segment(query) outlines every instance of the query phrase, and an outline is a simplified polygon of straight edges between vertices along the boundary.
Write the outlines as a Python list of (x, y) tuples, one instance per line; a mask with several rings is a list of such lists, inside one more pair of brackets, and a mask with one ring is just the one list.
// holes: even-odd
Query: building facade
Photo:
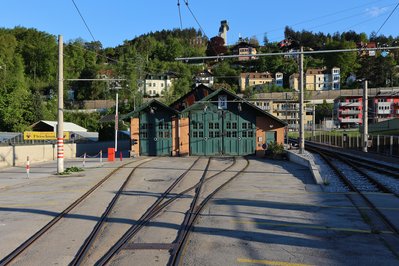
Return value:
[[(287, 123), (287, 127), (289, 131), (298, 131), (299, 129), (300, 118), (299, 115), (299, 101), (290, 99), (289, 100), (279, 99), (258, 99), (250, 101), (258, 107), (270, 113), (274, 116), (283, 121)], [(311, 107), (307, 107), (305, 102), (304, 116), (304, 120), (305, 126), (307, 130), (311, 130), (313, 123), (313, 110)]]
[(340, 128), (350, 128), (359, 127), (363, 122), (363, 100), (362, 96), (343, 96), (335, 99), (334, 104), (334, 115), (338, 124)]
[(189, 104), (184, 110), (179, 111), (156, 100), (152, 100), (124, 117), (124, 119), (130, 119), (131, 125), (131, 138), (136, 143), (131, 149), (134, 155), (155, 156), (179, 156), (183, 155), (208, 156), (215, 156), (224, 155), (231, 156), (256, 155), (263, 156), (268, 143), (274, 142), (283, 143), (285, 125), (283, 121), (264, 111), (236, 95), (224, 89), (219, 89), (196, 101), (186, 101), (185, 97), (193, 97), (197, 93), (191, 94), (189, 93), (173, 104), (180, 107), (182, 103)]
[(381, 90), (375, 97), (371, 98), (371, 108), (372, 112), (368, 115), (370, 120), (371, 118), (374, 123), (389, 120), (395, 118), (399, 118), (399, 90)]
[(163, 96), (165, 92), (169, 90), (173, 83), (177, 78), (176, 74), (170, 73), (167, 73), (163, 74), (158, 74), (160, 75), (152, 74), (147, 74), (145, 79), (143, 83), (139, 86), (139, 91), (145, 95), (143, 96), (152, 97), (159, 97)]
[(196, 74), (194, 78), (196, 87), (202, 84), (208, 87), (213, 87), (214, 81), (214, 77), (210, 71), (206, 70), (205, 70)]
[(274, 74), (274, 75), (268, 72), (260, 72), (262, 73), (254, 72), (251, 72), (247, 73), (241, 73), (240, 75), (239, 84), (241, 92), (245, 91), (246, 88), (249, 87), (260, 85), (264, 85), (268, 86), (275, 85), (281, 87), (283, 86), (283, 73), (278, 72)]
[(244, 61), (255, 60), (259, 58), (255, 56), (257, 53), (257, 47), (248, 43), (244, 41), (239, 41), (239, 43), (232, 48), (233, 54), (237, 55), (241, 55), (240, 56), (238, 59), (238, 61)]
[[(312, 91), (329, 90), (340, 90), (340, 80), (341, 82), (340, 73), (340, 68), (335, 67), (330, 70), (326, 68), (308, 68), (305, 74), (305, 78), (304, 89)], [(289, 78), (290, 82), (290, 88), (299, 91), (299, 74), (294, 72)]]

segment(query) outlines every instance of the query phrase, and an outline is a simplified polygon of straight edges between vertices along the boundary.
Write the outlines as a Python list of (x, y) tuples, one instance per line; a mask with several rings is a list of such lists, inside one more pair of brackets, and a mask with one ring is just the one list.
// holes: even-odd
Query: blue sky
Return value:
[[(398, 0), (357, 0), (353, 1), (341, 0), (328, 1), (312, 0), (301, 1), (295, 0), (278, 1), (256, 0), (248, 1), (226, 0), (188, 0), (190, 10), (185, 6), (185, 0), (180, 0), (181, 6), (181, 15), (183, 28), (192, 27), (199, 29), (198, 25), (190, 11), (191, 10), (206, 34), (209, 38), (217, 35), (221, 20), (228, 20), (230, 27), (228, 34), (228, 43), (232, 44), (236, 42), (239, 36), (246, 37), (256, 36), (261, 43), (266, 32), (270, 41), (278, 41), (282, 39), (285, 25), (291, 26), (295, 30), (306, 30), (317, 32), (331, 33), (352, 30), (369, 34), (373, 31), (377, 31), (391, 12), (399, 2)], [(157, 30), (179, 28), (180, 22), (177, 4), (177, 0), (112, 0), (75, 0), (95, 39), (101, 42), (104, 47), (113, 47), (142, 34)], [(2, 0), (0, 12), (0, 27), (11, 28), (18, 26), (33, 28), (55, 35), (62, 34), (66, 41), (79, 38), (89, 41), (93, 40), (74, 6), (72, 0)], [(380, 31), (381, 34), (399, 36), (399, 7)]]

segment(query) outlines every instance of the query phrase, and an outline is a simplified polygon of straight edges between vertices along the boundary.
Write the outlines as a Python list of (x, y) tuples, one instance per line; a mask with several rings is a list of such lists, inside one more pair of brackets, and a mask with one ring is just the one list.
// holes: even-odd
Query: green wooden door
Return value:
[(170, 155), (172, 148), (171, 118), (166, 114), (158, 112), (158, 114), (142, 113), (140, 116), (140, 154), (146, 156), (159, 156)]
[(217, 111), (211, 110), (207, 110), (205, 111), (201, 110), (192, 112), (190, 116), (190, 154), (195, 155), (218, 155), (222, 153), (222, 137), (221, 139), (222, 125), (220, 115)]
[(223, 136), (223, 154), (228, 155), (247, 155), (255, 153), (255, 124), (249, 115), (240, 112), (234, 113), (230, 111), (224, 111), (223, 120), (224, 133)]

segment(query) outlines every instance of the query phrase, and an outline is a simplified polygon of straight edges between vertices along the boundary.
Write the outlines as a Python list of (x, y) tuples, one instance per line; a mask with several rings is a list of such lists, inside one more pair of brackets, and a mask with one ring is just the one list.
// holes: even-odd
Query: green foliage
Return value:
[(84, 169), (74, 166), (66, 168), (64, 172), (60, 173), (60, 175), (69, 175), (73, 173), (80, 172), (84, 171)]
[(333, 114), (333, 104), (331, 103), (327, 103), (324, 99), (322, 104), (320, 104), (316, 105), (315, 110), (315, 117), (316, 123), (325, 119), (326, 118), (332, 119), (331, 118)]
[(284, 153), (284, 145), (282, 143), (272, 142), (268, 144), (267, 150), (271, 152), (274, 155), (279, 155)]

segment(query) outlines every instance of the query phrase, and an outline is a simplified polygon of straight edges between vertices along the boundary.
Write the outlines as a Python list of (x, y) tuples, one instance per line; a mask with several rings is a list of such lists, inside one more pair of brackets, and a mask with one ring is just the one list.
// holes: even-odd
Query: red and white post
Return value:
[(27, 178), (31, 177), (30, 176), (30, 161), (29, 156), (27, 156), (26, 167)]
[(102, 166), (103, 165), (103, 161), (102, 150), (100, 150), (100, 165)]
[(84, 153), (83, 160), (83, 167), (85, 167), (86, 155), (86, 153)]

